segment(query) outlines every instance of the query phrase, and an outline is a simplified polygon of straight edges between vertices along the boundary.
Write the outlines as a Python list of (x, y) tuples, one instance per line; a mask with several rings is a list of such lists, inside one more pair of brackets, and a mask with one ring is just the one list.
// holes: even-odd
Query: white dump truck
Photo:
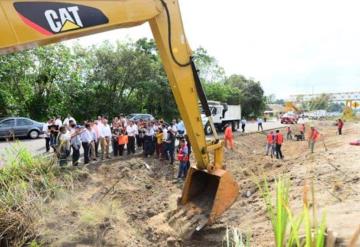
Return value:
[[(230, 105), (216, 101), (208, 101), (208, 102), (214, 123), (214, 124), (218, 131), (224, 131), (224, 128), (227, 123), (231, 124), (233, 131), (237, 130), (239, 128), (241, 119), (241, 106), (239, 105)], [(208, 122), (208, 119), (202, 111), (201, 115), (205, 133), (209, 136), (212, 132), (210, 125)]]

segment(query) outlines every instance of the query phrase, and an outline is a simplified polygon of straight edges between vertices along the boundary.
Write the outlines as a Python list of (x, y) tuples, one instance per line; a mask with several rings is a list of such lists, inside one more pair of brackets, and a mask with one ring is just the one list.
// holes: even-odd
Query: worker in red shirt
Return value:
[(314, 150), (315, 144), (318, 140), (320, 136), (320, 134), (317, 129), (313, 126), (311, 126), (311, 133), (309, 139), (309, 148), (311, 149), (311, 153), (314, 153)]
[[(226, 124), (225, 127), (224, 140), (225, 138), (225, 147), (228, 148), (229, 148), (230, 145), (230, 149), (233, 150), (234, 148), (234, 142), (232, 128), (230, 124)], [(228, 147), (228, 143), (229, 145)]]
[(274, 144), (275, 139), (274, 134), (273, 130), (272, 132), (271, 130), (267, 135), (266, 152), (266, 156), (270, 155), (269, 154), (269, 152), (270, 150), (271, 158), (273, 158), (274, 152), (275, 151)]
[(283, 155), (281, 150), (282, 144), (284, 140), (283, 134), (278, 130), (276, 130), (275, 140), (276, 148), (276, 158), (279, 159), (283, 159)]
[(337, 128), (338, 126), (338, 134), (341, 135), (342, 135), (342, 130), (344, 125), (344, 121), (343, 123), (342, 119), (338, 119)]

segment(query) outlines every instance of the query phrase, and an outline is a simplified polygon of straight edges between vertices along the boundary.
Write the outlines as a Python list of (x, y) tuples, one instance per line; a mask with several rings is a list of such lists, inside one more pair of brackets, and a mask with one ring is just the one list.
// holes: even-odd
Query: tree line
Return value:
[[(149, 113), (155, 116), (169, 119), (180, 116), (178, 111), (153, 39), (144, 38), (136, 41), (129, 41), (112, 43), (104, 42), (99, 46), (84, 47), (78, 44), (70, 46), (59, 44), (36, 48), (0, 57), (0, 116), (27, 116), (34, 119), (43, 121), (50, 117), (58, 115), (64, 116), (70, 114), (80, 120), (92, 118), (102, 114), (112, 117), (120, 114), (139, 113)], [(195, 62), (200, 72), (200, 77), (206, 92), (208, 99), (221, 101), (231, 104), (242, 104), (243, 114), (248, 117), (260, 115), (265, 107), (265, 97), (260, 82), (237, 75), (226, 76), (224, 70), (218, 63), (205, 49), (200, 47), (194, 52)]]

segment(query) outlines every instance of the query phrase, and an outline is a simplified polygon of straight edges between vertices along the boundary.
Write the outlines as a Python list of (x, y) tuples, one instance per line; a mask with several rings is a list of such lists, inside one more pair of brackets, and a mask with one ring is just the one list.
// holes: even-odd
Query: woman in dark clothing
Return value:
[[(174, 162), (175, 143), (175, 139), (176, 139), (175, 135), (170, 126), (168, 129), (168, 130), (166, 142), (165, 147), (166, 145), (165, 153), (168, 160), (169, 158), (170, 162), (171, 166)], [(170, 154), (170, 158), (169, 156)]]

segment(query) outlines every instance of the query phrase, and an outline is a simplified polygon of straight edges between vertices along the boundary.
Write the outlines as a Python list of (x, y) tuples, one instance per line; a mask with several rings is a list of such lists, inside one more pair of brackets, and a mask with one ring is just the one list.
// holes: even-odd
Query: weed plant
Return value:
[[(284, 247), (282, 246), (291, 247), (295, 246), (298, 247), (323, 247), (325, 242), (326, 228), (326, 218), (325, 213), (322, 217), (320, 225), (317, 225), (317, 217), (315, 208), (315, 198), (312, 192), (312, 204), (309, 203), (308, 198), (308, 187), (304, 186), (303, 207), (302, 212), (295, 216), (290, 206), (289, 197), (290, 184), (288, 180), (283, 178), (275, 180), (275, 190), (276, 198), (274, 199), (272, 195), (266, 179), (265, 178), (263, 184), (257, 183), (263, 199), (266, 205), (267, 213), (271, 221), (276, 247)], [(313, 207), (313, 213), (310, 212), (310, 205)]]

